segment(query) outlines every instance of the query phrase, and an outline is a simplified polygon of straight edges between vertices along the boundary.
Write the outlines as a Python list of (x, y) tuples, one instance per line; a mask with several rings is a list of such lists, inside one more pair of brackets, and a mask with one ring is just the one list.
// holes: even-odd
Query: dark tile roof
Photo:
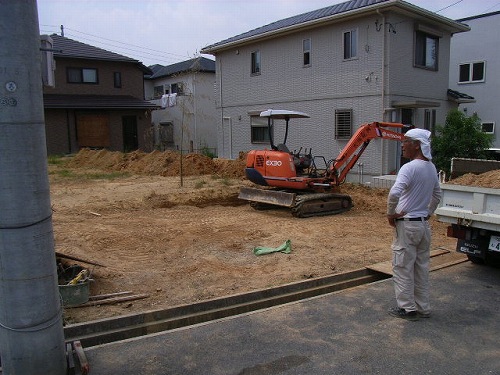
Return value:
[(219, 42), (205, 47), (201, 50), (208, 50), (215, 47), (247, 38), (270, 32), (285, 28), (328, 17), (372, 5), (389, 1), (391, 0), (352, 0), (337, 4), (284, 19), (272, 23), (255, 29)]
[(166, 66), (161, 66), (157, 64), (149, 67), (153, 72), (152, 76), (145, 77), (149, 79), (154, 79), (162, 77), (166, 77), (185, 72), (215, 72), (215, 61), (208, 59), (204, 57), (198, 57), (192, 59), (170, 65)]
[(156, 64), (148, 66), (149, 68), (153, 73), (153, 74), (157, 72), (159, 70), (163, 68), (164, 68), (164, 66), (159, 64)]
[(447, 95), (451, 98), (460, 103), (473, 102), (475, 102), (476, 101), (474, 97), (471, 96), (464, 93), (462, 93), (458, 91), (450, 89), (447, 90)]
[(493, 16), (499, 15), (500, 13), (500, 11), (494, 11), (496, 12), (487, 13), (469, 17), (458, 19), (455, 21), (460, 22), (469, 21), (471, 20), (483, 18)]
[(148, 101), (130, 96), (122, 95), (114, 95), (110, 96), (102, 95), (70, 95), (48, 94), (44, 94), (43, 98), (44, 102), (44, 108), (53, 108), (90, 109), (153, 109), (161, 107)]
[(109, 61), (124, 62), (133, 63), (138, 65), (140, 69), (149, 74), (150, 72), (149, 68), (144, 65), (139, 61), (135, 59), (112, 52), (93, 46), (61, 36), (57, 34), (52, 34), (51, 37), (53, 41), (54, 57), (67, 58), (85, 59)]

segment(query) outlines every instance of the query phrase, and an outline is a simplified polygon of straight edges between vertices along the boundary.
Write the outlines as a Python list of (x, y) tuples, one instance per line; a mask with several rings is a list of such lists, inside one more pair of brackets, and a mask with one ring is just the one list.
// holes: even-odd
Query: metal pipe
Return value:
[(358, 183), (363, 184), (363, 178), (364, 180), (363, 171), (363, 163), (361, 162), (357, 164), (358, 166)]
[(3, 374), (66, 374), (66, 364), (61, 305), (58, 288), (53, 236), (44, 120), (39, 27), (36, 0), (20, 1), (0, 1), (0, 69), (2, 100), (0, 104), (0, 316), (0, 351)]
[[(382, 14), (378, 8), (376, 12), (377, 12), (382, 18), (382, 25), (381, 29), (382, 33), (382, 62), (381, 66), (382, 70), (381, 75), (382, 75), (381, 82), (382, 80), (381, 91), (381, 106), (382, 110), (381, 115), (385, 122), (385, 110), (384, 112), (385, 104), (385, 99), (386, 77), (386, 33), (385, 29), (386, 19), (385, 14)], [(383, 138), (381, 141), (380, 163), (381, 167), (381, 173), (382, 175), (386, 173), (385, 158), (385, 144), (386, 142)]]

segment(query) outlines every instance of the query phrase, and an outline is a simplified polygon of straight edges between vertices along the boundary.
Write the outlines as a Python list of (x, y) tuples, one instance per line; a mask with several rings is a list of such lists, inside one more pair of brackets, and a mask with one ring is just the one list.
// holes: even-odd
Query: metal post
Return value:
[(0, 352), (3, 374), (47, 374), (62, 375), (66, 373), (66, 361), (61, 306), (58, 288), (53, 236), (44, 121), (39, 27), (36, 0), (13, 1), (9, 0), (0, 0), (0, 250)]

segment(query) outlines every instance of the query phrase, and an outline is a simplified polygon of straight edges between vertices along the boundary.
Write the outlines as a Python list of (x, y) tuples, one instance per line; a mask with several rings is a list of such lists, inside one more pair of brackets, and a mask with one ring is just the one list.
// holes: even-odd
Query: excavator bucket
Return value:
[(250, 201), (286, 207), (293, 207), (295, 204), (296, 193), (289, 193), (281, 191), (261, 189), (246, 187), (241, 187), (240, 192), (238, 198), (241, 199)]

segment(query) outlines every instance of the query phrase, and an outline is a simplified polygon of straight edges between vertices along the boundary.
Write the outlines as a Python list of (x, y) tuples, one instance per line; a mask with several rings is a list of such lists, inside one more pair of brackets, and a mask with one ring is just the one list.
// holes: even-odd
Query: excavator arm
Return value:
[(413, 126), (401, 124), (402, 123), (378, 122), (373, 122), (371, 123), (363, 124), (355, 133), (331, 165), (329, 171), (329, 176), (338, 185), (344, 182), (348, 173), (353, 167), (372, 139), (378, 138), (402, 141), (404, 134), (393, 130), (389, 130), (388, 128), (402, 129), (411, 129)]

